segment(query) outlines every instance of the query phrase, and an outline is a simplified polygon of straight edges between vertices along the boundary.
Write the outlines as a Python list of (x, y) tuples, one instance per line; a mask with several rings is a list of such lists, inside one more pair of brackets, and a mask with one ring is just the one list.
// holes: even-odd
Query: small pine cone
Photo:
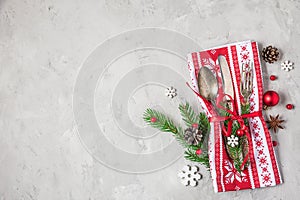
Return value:
[(185, 130), (184, 138), (189, 145), (198, 145), (200, 141), (201, 141), (203, 136), (201, 131), (196, 128), (190, 127)]
[(278, 60), (279, 56), (279, 50), (277, 48), (270, 45), (271, 46), (268, 46), (264, 48), (263, 48), (262, 52), (262, 56), (263, 60), (269, 63), (273, 63)]

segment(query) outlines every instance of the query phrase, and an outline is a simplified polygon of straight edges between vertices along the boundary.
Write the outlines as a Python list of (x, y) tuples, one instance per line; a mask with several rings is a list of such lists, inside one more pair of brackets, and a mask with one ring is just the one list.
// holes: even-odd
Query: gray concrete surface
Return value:
[[(227, 1), (205, 0), (201, 1), (157, 0), (108, 0), (104, 1), (50, 0), (0, 0), (0, 183), (0, 200), (39, 199), (60, 199), (80, 200), (84, 199), (119, 200), (242, 199), (280, 199), (289, 200), (298, 199), (300, 194), (300, 168), (299, 87), (300, 0), (279, 0)], [(203, 177), (198, 187), (193, 188), (182, 186), (176, 174), (184, 165), (190, 163), (182, 158), (182, 150), (171, 135), (159, 133), (145, 126), (141, 118), (142, 113), (146, 107), (154, 107), (170, 114), (179, 123), (179, 114), (176, 109), (177, 104), (187, 99), (197, 108), (196, 98), (184, 84), (189, 78), (184, 57), (186, 53), (228, 43), (249, 39), (258, 41), (262, 45), (274, 44), (282, 51), (281, 60), (289, 59), (295, 63), (295, 70), (286, 73), (280, 69), (280, 62), (272, 65), (264, 65), (265, 84), (266, 88), (278, 91), (281, 97), (281, 103), (265, 114), (281, 114), (286, 121), (284, 129), (272, 137), (280, 143), (277, 148), (284, 184), (276, 187), (214, 194), (208, 171), (201, 167)], [(164, 96), (164, 88), (171, 85), (178, 89), (178, 96), (171, 100)], [(286, 103), (293, 103), (296, 107), (291, 112), (285, 109)], [(279, 80), (272, 82), (266, 81), (271, 74), (277, 75)]]

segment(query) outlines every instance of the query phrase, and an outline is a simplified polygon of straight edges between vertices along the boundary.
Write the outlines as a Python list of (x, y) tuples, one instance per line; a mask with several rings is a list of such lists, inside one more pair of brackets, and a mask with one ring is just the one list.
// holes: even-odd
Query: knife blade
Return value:
[(220, 66), (221, 71), (221, 75), (223, 83), (223, 90), (225, 94), (230, 95), (233, 99), (234, 97), (234, 90), (231, 75), (229, 66), (226, 59), (224, 55), (219, 55), (217, 60)]

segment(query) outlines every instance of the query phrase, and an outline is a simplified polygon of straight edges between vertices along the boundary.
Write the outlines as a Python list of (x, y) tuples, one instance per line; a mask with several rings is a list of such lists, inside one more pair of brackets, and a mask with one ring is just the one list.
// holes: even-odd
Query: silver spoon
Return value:
[(211, 70), (204, 66), (200, 68), (198, 76), (198, 82), (199, 92), (201, 95), (203, 97), (209, 101), (213, 103), (215, 103), (217, 94), (218, 92), (218, 85), (217, 80), (213, 73), (212, 74)]

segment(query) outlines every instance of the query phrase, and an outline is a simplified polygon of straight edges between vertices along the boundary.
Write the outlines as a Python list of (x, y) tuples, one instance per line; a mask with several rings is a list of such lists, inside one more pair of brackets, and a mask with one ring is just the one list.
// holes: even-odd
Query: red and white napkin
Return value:
[[(225, 149), (221, 125), (217, 122), (211, 122), (211, 131), (209, 135), (209, 153), (210, 169), (215, 192), (220, 192), (244, 189), (251, 189), (277, 185), (282, 183), (282, 180), (272, 143), (271, 137), (265, 122), (262, 116), (249, 118), (250, 133), (251, 141), (248, 142), (252, 150), (249, 154), (250, 158), (250, 165), (240, 173), (235, 169), (233, 163), (228, 156)], [(230, 69), (235, 96), (234, 98), (240, 115), (241, 109), (240, 105), (242, 98), (240, 94), (241, 67), (243, 63), (254, 62), (253, 92), (250, 98), (250, 112), (262, 111), (263, 105), (262, 99), (263, 93), (262, 73), (257, 42), (245, 41), (211, 49), (199, 52), (192, 53), (187, 56), (188, 66), (192, 82), (193, 89), (198, 92), (197, 80), (199, 69), (203, 66), (209, 67), (214, 73), (215, 77), (220, 77), (220, 71), (217, 66), (216, 61), (219, 55), (225, 55)], [(200, 104), (208, 116), (211, 117), (215, 114), (212, 105), (199, 96)]]

